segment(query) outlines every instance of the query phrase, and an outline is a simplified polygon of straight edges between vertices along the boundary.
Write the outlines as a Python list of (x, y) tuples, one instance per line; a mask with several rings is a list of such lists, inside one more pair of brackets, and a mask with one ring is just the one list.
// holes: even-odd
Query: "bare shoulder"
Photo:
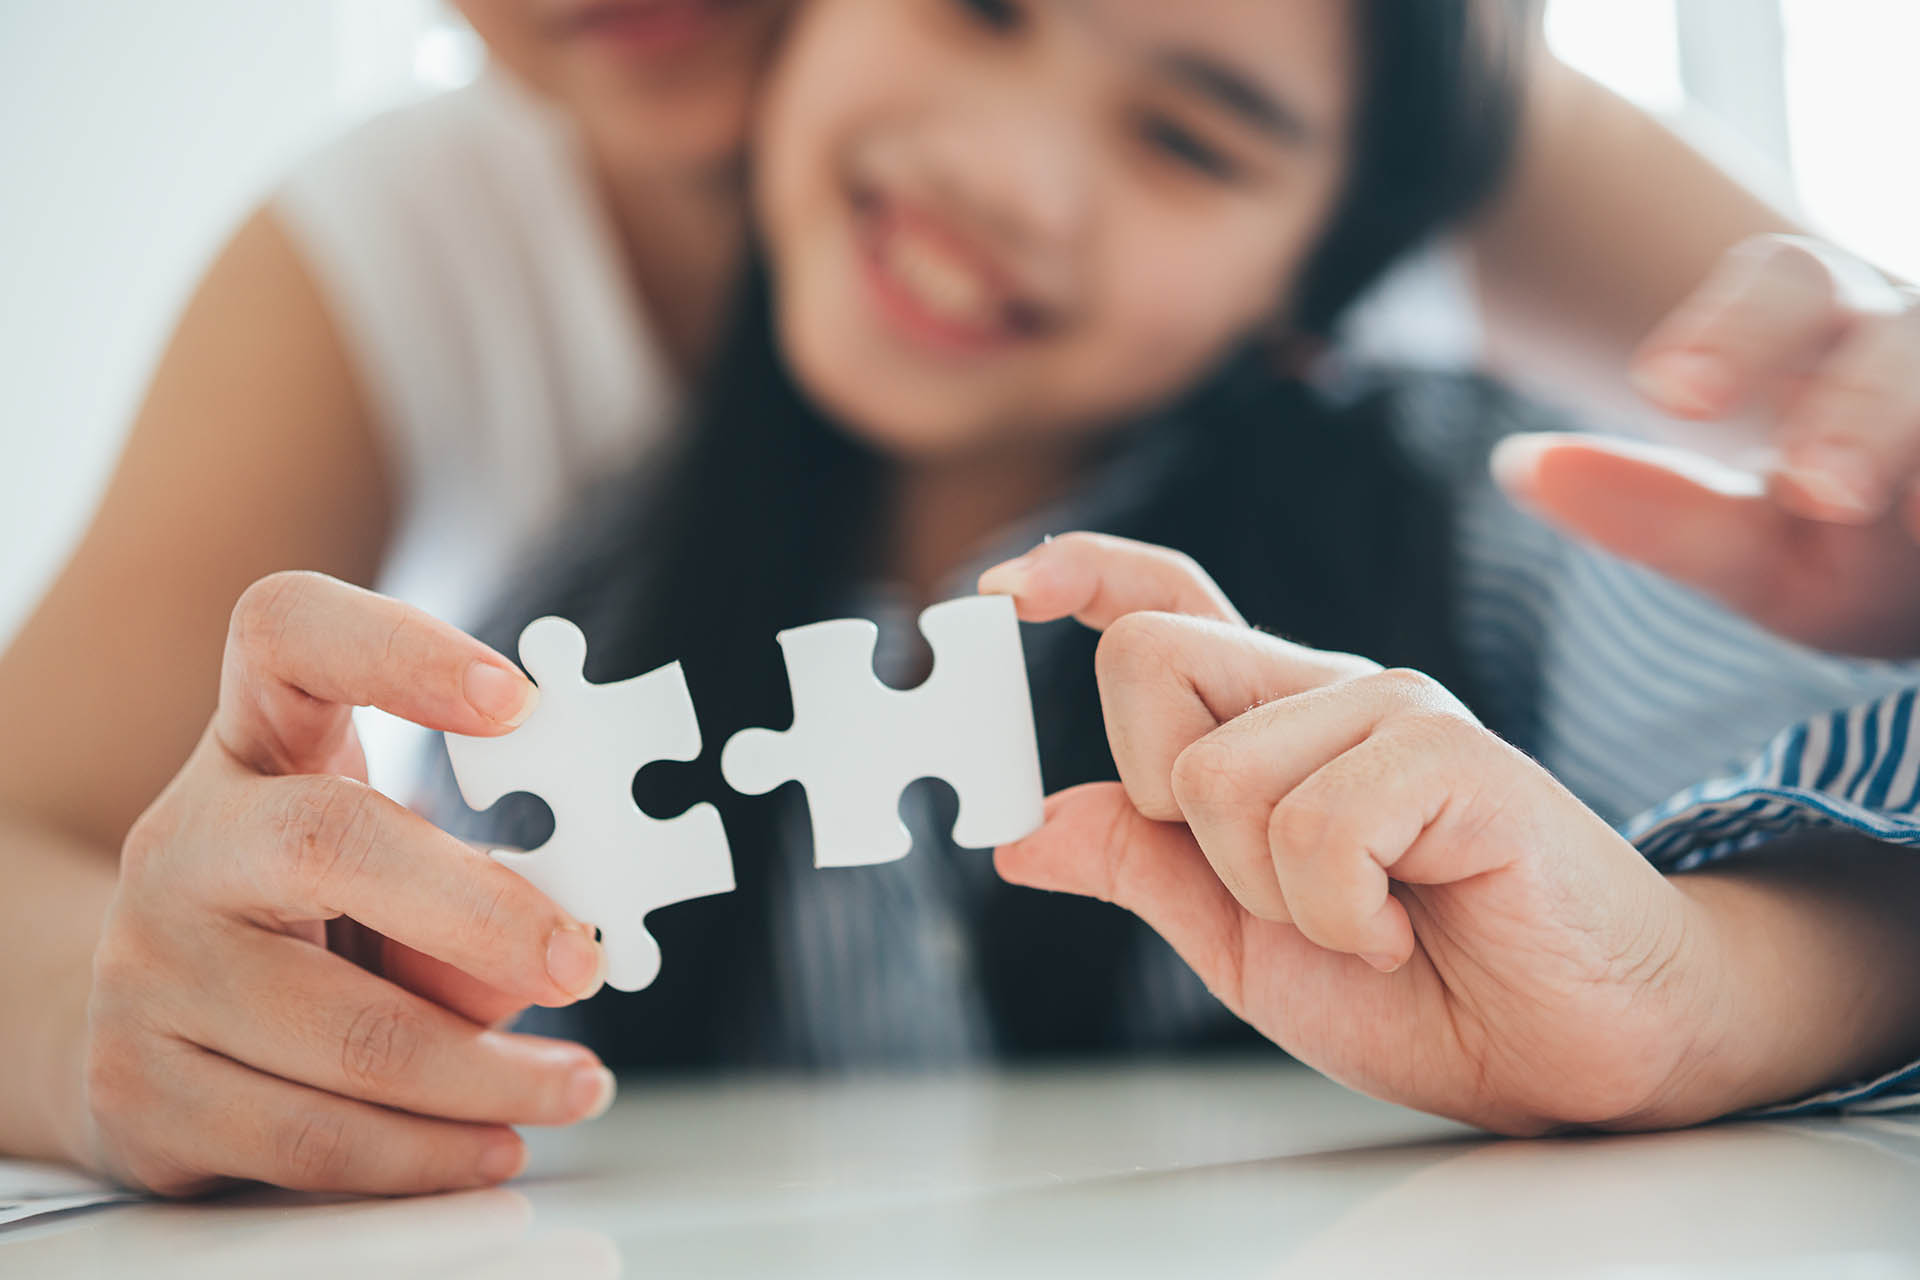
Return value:
[(213, 709), (228, 613), (246, 584), (279, 568), (312, 568), (363, 583), (374, 575), (384, 553), (395, 508), (377, 434), (344, 346), (310, 273), (271, 211), (263, 208), (242, 224), (210, 267), (179, 319), (98, 509), (71, 558), (0, 660), (0, 807), (111, 848), (184, 759)]

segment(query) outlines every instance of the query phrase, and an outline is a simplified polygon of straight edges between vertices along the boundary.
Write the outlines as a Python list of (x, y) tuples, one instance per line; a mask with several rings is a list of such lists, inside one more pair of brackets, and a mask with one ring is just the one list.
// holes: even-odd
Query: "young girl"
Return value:
[[(1220, 6), (1204, 22), (1126, 3), (1035, 9), (940, 0), (906, 6), (822, 0), (807, 11), (786, 97), (776, 97), (760, 192), (781, 343), (805, 388), (837, 421), (808, 423), (805, 403), (777, 404), (786, 434), (692, 430), (668, 475), (700, 481), (646, 508), (695, 510), (759, 466), (775, 471), (754, 537), (738, 521), (659, 521), (708, 539), (658, 544), (636, 619), (694, 600), (721, 604), (708, 633), (742, 652), (765, 636), (732, 625), (891, 577), (922, 597), (997, 527), (1083, 488), (1127, 502), (1130, 471), (1161, 482), (1154, 450), (1171, 448), (1194, 474), (1249, 483), (1262, 467), (1251, 422), (1286, 415), (1245, 347), (1279, 298), (1294, 327), (1323, 323), (1404, 243), (1465, 206), (1494, 166), (1471, 163), (1474, 115), (1461, 104), (1500, 76), (1439, 55), (1475, 45), (1465, 9), (1435, 4), (1385, 18), (1360, 5)], [(235, 614), (217, 714), (191, 760), (126, 838), (119, 881), (86, 848), (118, 846), (129, 814), (84, 795), (103, 754), (60, 784), (61, 770), (90, 751), (50, 733), (8, 784), (45, 793), (18, 806), (24, 912), (13, 935), (53, 963), (50, 980), (8, 994), (8, 1018), (39, 1049), (7, 1122), (11, 1150), (53, 1152), (162, 1190), (188, 1190), (225, 1175), (371, 1190), (463, 1185), (510, 1175), (521, 1156), (506, 1123), (567, 1122), (606, 1104), (612, 1083), (586, 1050), (477, 1029), (530, 1001), (562, 1005), (596, 986), (592, 938), (522, 883), (351, 781), (363, 768), (343, 705), (366, 700), (438, 729), (498, 733), (525, 715), (529, 689), (502, 659), (416, 612), (319, 579), (280, 576), (248, 592)], [(1350, 545), (1362, 522), (1303, 521), (1262, 542), (1247, 579), (1261, 578), (1277, 547), (1320, 585), (1277, 576), (1275, 621), (1292, 628), (1309, 607), (1324, 616), (1305, 631), (1446, 671), (1445, 641), (1417, 593), (1407, 609), (1365, 606), (1383, 593), (1320, 557), (1335, 552), (1384, 575), (1400, 562)], [(267, 538), (278, 564), (375, 558), (380, 520), (353, 541), (274, 541), (332, 525), (303, 506), (385, 509), (347, 446), (315, 456), (262, 437), (221, 464), (257, 487), (263, 510), (205, 509)], [(1335, 479), (1403, 503), (1415, 528), (1432, 506), (1391, 460), (1302, 431), (1322, 469), (1303, 492), (1338, 509)], [(15, 650), (14, 670), (65, 670), (71, 655), (46, 656), (79, 592), (139, 589), (126, 574), (78, 576)], [(131, 796), (157, 772), (194, 690), (157, 678), (146, 705), (156, 726), (120, 773)], [(1023, 1033), (1018, 1000), (996, 1001), (995, 1043), (1057, 1045), (1063, 1000), (1031, 1004)], [(748, 305), (737, 351), (763, 358), (735, 383), (778, 397), (764, 311)], [(352, 933), (383, 978), (310, 944), (340, 915), (387, 939)], [(801, 1020), (743, 1003), (715, 1015), (792, 1045)], [(111, 500), (97, 544), (162, 525), (138, 504)], [(888, 561), (859, 564), (863, 520), (886, 520)], [(1257, 490), (1231, 502), (1185, 487), (1184, 504), (1261, 515)], [(699, 421), (751, 432), (756, 420), (713, 395)], [(164, 472), (185, 451), (136, 445), (130, 473)], [(983, 936), (1085, 938), (1048, 920)], [(695, 1039), (694, 1057), (733, 1056), (726, 1028)], [(1076, 1042), (1112, 1042), (1111, 999)], [(422, 510), (443, 512), (452, 494), (419, 475)], [(680, 636), (641, 629), (615, 661)], [(1162, 489), (1138, 508), (1192, 524)], [(1226, 424), (1192, 458), (1190, 420)], [(319, 378), (320, 410), (340, 409), (343, 385)], [(796, 584), (777, 565), (812, 564), (828, 573)], [(402, 452), (395, 474), (419, 465), (444, 451)], [(714, 564), (748, 571), (714, 592)], [(1000, 114), (1027, 95), (1050, 111)], [(1321, 412), (1295, 387), (1298, 421)], [(575, 463), (605, 465), (586, 440)]]

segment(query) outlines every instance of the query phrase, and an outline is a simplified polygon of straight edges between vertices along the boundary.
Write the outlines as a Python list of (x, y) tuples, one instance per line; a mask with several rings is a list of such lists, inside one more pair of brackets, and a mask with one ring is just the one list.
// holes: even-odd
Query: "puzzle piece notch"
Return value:
[(540, 688), (540, 701), (526, 721), (505, 736), (488, 738), (446, 734), (448, 751), (462, 796), (471, 807), (483, 811), (511, 792), (540, 795), (555, 815), (552, 838), (532, 852), (494, 851), (494, 859), (524, 876), (576, 919), (599, 926), (608, 957), (608, 984), (628, 992), (649, 986), (662, 966), (658, 944), (644, 926), (647, 913), (673, 903), (730, 891), (735, 887), (729, 846), (717, 809), (705, 803), (667, 821), (647, 816), (632, 800), (633, 779), (642, 767), (659, 760), (694, 761), (701, 751), (701, 736), (690, 692), (678, 662), (618, 683), (592, 684), (584, 680), (585, 637), (573, 622), (551, 616), (532, 622), (520, 636), (520, 660)]
[(1009, 597), (982, 596), (937, 603), (920, 614), (920, 627), (935, 655), (931, 676), (914, 690), (894, 690), (875, 678), (872, 662), (879, 631), (872, 622), (858, 619), (823, 622), (779, 632), (792, 692), (794, 725), (788, 730), (747, 729), (730, 738), (722, 754), (722, 773), (730, 787), (758, 795), (793, 779), (806, 787), (818, 867), (874, 865), (906, 856), (912, 835), (898, 817), (899, 796), (910, 783), (927, 776), (945, 778), (960, 797), (952, 837), (964, 847), (993, 847), (1031, 834), (1042, 822), (1043, 791), (1031, 703), (1014, 604)]

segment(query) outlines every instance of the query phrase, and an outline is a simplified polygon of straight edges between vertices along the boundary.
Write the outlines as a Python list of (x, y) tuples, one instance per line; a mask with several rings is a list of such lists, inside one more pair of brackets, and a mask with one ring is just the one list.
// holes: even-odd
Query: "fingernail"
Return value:
[(1381, 973), (1390, 974), (1395, 972), (1402, 966), (1402, 962), (1391, 956), (1383, 955), (1366, 955), (1362, 957), (1364, 961)]
[(579, 1114), (579, 1122), (589, 1121), (603, 1116), (613, 1103), (617, 1090), (616, 1078), (607, 1067), (597, 1065), (576, 1070), (570, 1083), (568, 1091), (569, 1114)]
[(977, 586), (981, 594), (1019, 596), (1025, 592), (1030, 582), (1031, 572), (1031, 553), (992, 567), (980, 576)]
[(525, 1145), (517, 1141), (502, 1141), (486, 1149), (477, 1163), (477, 1175), (485, 1182), (493, 1183), (502, 1182), (516, 1177), (524, 1167), (527, 1156)]
[(1877, 484), (1872, 462), (1863, 452), (1845, 445), (1833, 444), (1813, 444), (1793, 451), (1792, 460), (1781, 472), (1783, 478), (1789, 481), (1820, 509), (1817, 514), (1845, 521), (1870, 520), (1880, 513)]
[(546, 959), (549, 976), (556, 985), (577, 1000), (584, 999), (594, 994), (602, 985), (604, 973), (604, 949), (578, 926), (567, 926), (555, 930), (550, 938)]
[(1492, 451), (1489, 462), (1491, 472), (1501, 488), (1508, 492), (1531, 489), (1550, 441), (1530, 432), (1506, 437), (1498, 442)]
[(1631, 372), (1631, 381), (1639, 391), (1660, 406), (1685, 416), (1710, 416), (1725, 412), (1736, 395), (1735, 377), (1731, 368), (1723, 358), (1697, 351), (1672, 351), (1655, 355), (1636, 364)]
[(538, 702), (538, 689), (518, 673), (486, 661), (476, 661), (469, 667), (465, 677), (465, 693), (471, 705), (487, 718), (511, 727), (517, 727), (532, 713)]

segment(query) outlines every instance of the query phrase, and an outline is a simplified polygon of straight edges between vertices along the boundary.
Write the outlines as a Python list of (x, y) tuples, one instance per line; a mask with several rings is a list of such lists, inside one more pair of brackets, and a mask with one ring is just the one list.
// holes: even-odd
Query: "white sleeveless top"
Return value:
[(398, 539), (379, 588), (460, 625), (471, 625), (515, 559), (596, 476), (629, 463), (670, 428), (680, 392), (639, 307), (581, 147), (563, 119), (501, 73), (488, 73), (470, 85), (375, 118), (307, 158), (281, 185), (271, 205), (326, 297), (387, 447), (399, 512)]

